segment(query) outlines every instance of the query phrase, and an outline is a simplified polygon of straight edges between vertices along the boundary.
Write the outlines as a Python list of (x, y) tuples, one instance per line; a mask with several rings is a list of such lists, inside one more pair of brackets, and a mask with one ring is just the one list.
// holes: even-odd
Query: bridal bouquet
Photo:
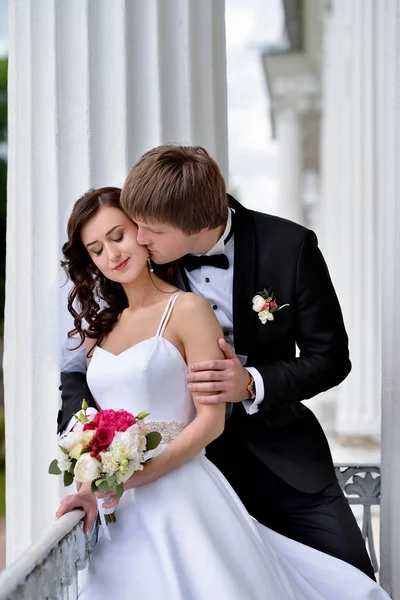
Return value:
[[(140, 413), (136, 417), (124, 410), (100, 410), (91, 421), (87, 418), (86, 411), (89, 405), (83, 400), (82, 410), (77, 417), (77, 422), (72, 431), (62, 437), (59, 441), (57, 458), (52, 461), (49, 467), (49, 473), (57, 475), (63, 474), (65, 486), (71, 485), (74, 480), (78, 482), (92, 482), (92, 489), (105, 493), (111, 490), (116, 490), (118, 497), (122, 496), (124, 489), (124, 483), (137, 471), (142, 470), (145, 459), (144, 453), (157, 447), (161, 440), (161, 433), (148, 431), (145, 419), (150, 413)], [(105, 515), (105, 523), (115, 522), (115, 516), (113, 512)]]

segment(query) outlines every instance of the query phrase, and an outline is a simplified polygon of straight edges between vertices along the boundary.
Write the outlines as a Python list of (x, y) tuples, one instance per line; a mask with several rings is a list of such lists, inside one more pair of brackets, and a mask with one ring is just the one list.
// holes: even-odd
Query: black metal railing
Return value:
[(381, 488), (381, 483), (380, 466), (376, 465), (357, 465), (344, 463), (335, 465), (337, 477), (340, 485), (350, 505), (362, 505), (363, 511), (361, 529), (371, 560), (375, 573), (379, 572), (379, 564), (376, 551), (372, 525), (372, 507), (376, 506), (380, 506)]

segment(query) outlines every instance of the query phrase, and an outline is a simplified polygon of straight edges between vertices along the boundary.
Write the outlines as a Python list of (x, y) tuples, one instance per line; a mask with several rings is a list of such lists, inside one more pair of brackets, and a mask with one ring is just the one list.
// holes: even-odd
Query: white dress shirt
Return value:
[[(209, 301), (222, 328), (226, 340), (234, 350), (233, 327), (233, 277), (234, 255), (234, 232), (230, 236), (232, 225), (232, 211), (230, 208), (224, 233), (216, 244), (207, 254), (209, 256), (217, 254), (225, 254), (229, 260), (229, 268), (225, 270), (211, 266), (202, 266), (192, 271), (185, 270), (188, 281), (193, 292), (203, 296)], [(244, 399), (243, 404), (248, 414), (255, 414), (258, 410), (258, 405), (264, 400), (264, 383), (259, 371), (253, 367), (246, 367), (247, 356), (237, 355), (244, 367), (254, 378), (256, 389), (256, 397), (254, 401)]]

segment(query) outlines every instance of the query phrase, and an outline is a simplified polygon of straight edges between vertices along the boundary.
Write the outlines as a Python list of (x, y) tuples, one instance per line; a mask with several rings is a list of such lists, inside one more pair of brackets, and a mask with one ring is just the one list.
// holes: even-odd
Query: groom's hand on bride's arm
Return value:
[(82, 485), (79, 492), (68, 496), (63, 499), (56, 514), (56, 519), (58, 519), (65, 514), (75, 509), (80, 508), (84, 510), (86, 514), (84, 522), (84, 533), (87, 533), (93, 525), (97, 516), (97, 506), (96, 499), (90, 488), (90, 483), (89, 486)]
[(206, 404), (215, 404), (219, 402), (224, 402), (228, 403), (237, 402), (241, 402), (249, 398), (250, 394), (247, 388), (250, 381), (250, 374), (242, 365), (239, 359), (230, 346), (222, 337), (219, 341), (219, 346), (224, 354), (225, 358), (220, 360), (215, 360), (203, 361), (191, 364), (189, 368), (187, 378), (189, 391), (199, 393), (212, 393), (211, 395), (197, 396), (196, 400), (201, 403)]

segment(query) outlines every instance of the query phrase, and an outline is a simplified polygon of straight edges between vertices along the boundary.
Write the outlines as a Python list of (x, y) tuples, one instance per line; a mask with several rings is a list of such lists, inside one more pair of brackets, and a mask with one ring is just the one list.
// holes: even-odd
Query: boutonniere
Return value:
[(274, 313), (279, 310), (289, 305), (290, 304), (285, 304), (279, 307), (277, 303), (271, 288), (268, 290), (264, 289), (253, 297), (252, 301), (253, 305), (252, 307), (254, 311), (258, 313), (258, 316), (263, 325), (268, 321), (274, 320)]

